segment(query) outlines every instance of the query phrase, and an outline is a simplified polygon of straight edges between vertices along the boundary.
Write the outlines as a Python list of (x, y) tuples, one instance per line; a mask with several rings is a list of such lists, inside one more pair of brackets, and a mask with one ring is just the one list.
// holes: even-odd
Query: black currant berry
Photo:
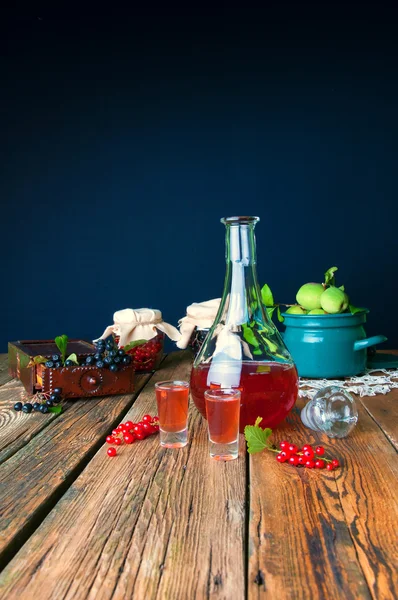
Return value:
[(65, 362), (65, 366), (68, 367), (74, 366), (74, 362), (71, 360), (66, 360)]
[(53, 368), (54, 366), (54, 362), (49, 360), (50, 361), (46, 361), (45, 364), (45, 366), (48, 368)]
[(40, 408), (40, 412), (44, 414), (49, 412), (49, 407), (45, 404), (41, 404)]
[(52, 407), (53, 405), (53, 401), (51, 399), (47, 399), (49, 400), (46, 400), (46, 404), (48, 407)]
[(53, 393), (59, 396), (61, 396), (62, 392), (62, 388), (57, 388), (59, 387), (55, 388), (54, 387)]
[(21, 411), (23, 406), (22, 402), (17, 402), (14, 406), (14, 410), (17, 411)]
[(122, 359), (122, 363), (125, 365), (127, 365), (131, 363), (131, 357), (129, 355), (125, 355)]
[(22, 410), (24, 413), (28, 413), (32, 412), (33, 408), (32, 404), (30, 403), (26, 403), (22, 406)]
[(117, 352), (118, 355), (122, 357), (125, 355), (125, 351), (123, 349), (119, 349)]
[(59, 361), (55, 363), (54, 367), (56, 368), (60, 368), (62, 365), (63, 364)]
[(89, 364), (94, 364), (95, 360), (95, 357), (93, 356), (87, 356), (86, 359), (86, 364), (91, 365)]
[(118, 365), (116, 364), (111, 364), (109, 368), (110, 370), (110, 371), (114, 372), (118, 371)]
[(38, 402), (35, 402), (33, 405), (33, 410), (36, 411), (40, 411), (40, 406), (42, 405)]
[(99, 360), (96, 362), (96, 366), (99, 368), (103, 368), (105, 365), (103, 360)]
[(60, 356), (55, 354), (55, 355), (52, 356), (52, 361), (57, 362), (60, 360)]
[(115, 358), (114, 356), (113, 362), (116, 364), (120, 363), (122, 359), (121, 358), (120, 356), (116, 356)]
[(61, 400), (60, 395), (54, 392), (50, 395), (49, 399), (51, 402), (56, 403), (60, 401)]

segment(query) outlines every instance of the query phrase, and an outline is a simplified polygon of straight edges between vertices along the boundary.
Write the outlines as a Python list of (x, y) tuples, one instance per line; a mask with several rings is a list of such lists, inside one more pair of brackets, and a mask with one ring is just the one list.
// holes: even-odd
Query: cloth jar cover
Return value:
[(190, 338), (196, 326), (199, 329), (207, 329), (211, 327), (217, 314), (221, 299), (218, 298), (199, 303), (194, 303), (187, 307), (186, 312), (187, 312), (186, 316), (179, 320), (179, 324), (181, 336), (178, 342), (177, 340), (177, 347), (181, 349), (187, 348)]
[(104, 339), (108, 337), (112, 334), (119, 336), (119, 347), (124, 346), (131, 342), (142, 339), (149, 340), (153, 338), (158, 334), (158, 330), (164, 332), (171, 340), (176, 341), (180, 340), (181, 336), (177, 328), (163, 321), (161, 311), (156, 309), (142, 308), (138, 309), (126, 309), (115, 312), (113, 317), (114, 324), (106, 328), (100, 339)]

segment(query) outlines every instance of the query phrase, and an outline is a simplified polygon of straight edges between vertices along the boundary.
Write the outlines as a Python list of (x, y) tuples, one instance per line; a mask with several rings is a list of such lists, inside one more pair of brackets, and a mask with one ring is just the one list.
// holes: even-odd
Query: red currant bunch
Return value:
[(146, 413), (140, 422), (134, 423), (131, 421), (127, 421), (119, 425), (113, 430), (111, 434), (106, 437), (106, 442), (112, 446), (107, 451), (108, 456), (113, 457), (118, 453), (114, 446), (120, 446), (124, 443), (129, 445), (134, 443), (137, 440), (142, 440), (151, 435), (156, 434), (159, 430), (159, 421), (158, 416), (152, 416)]
[(279, 445), (280, 450), (273, 450), (277, 453), (276, 460), (280, 463), (287, 462), (293, 466), (302, 466), (308, 468), (324, 469), (326, 467), (327, 471), (332, 471), (340, 466), (338, 459), (330, 459), (325, 457), (325, 450), (323, 446), (318, 446), (314, 449), (310, 444), (306, 444), (300, 449), (294, 444), (284, 439)]

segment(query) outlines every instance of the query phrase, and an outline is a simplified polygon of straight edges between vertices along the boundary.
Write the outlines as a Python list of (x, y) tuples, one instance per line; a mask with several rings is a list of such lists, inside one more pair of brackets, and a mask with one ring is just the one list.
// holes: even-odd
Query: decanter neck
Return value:
[[(229, 221), (232, 218), (222, 219), (226, 226), (226, 259), (227, 263), (239, 263), (243, 266), (256, 265), (256, 248), (255, 243), (254, 228), (258, 220), (258, 217), (237, 217), (235, 221)], [(249, 221), (250, 218), (254, 220)]]
[(258, 217), (233, 217), (222, 220), (226, 226), (226, 258), (227, 266), (223, 297), (223, 301), (228, 307), (226, 317), (226, 324), (230, 327), (238, 326), (249, 322), (253, 317), (262, 315), (261, 295), (257, 280), (256, 265), (256, 248), (254, 232), (254, 228), (258, 220)]

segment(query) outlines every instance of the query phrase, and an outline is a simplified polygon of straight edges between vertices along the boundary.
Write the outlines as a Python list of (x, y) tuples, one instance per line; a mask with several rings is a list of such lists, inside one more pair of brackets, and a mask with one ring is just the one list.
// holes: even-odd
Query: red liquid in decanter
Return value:
[[(258, 416), (264, 418), (260, 426), (272, 428), (279, 424), (287, 415), (294, 405), (298, 394), (298, 376), (295, 366), (291, 364), (255, 362), (243, 362), (239, 388), (241, 392), (240, 430), (242, 434), (246, 425), (253, 425)], [(208, 386), (209, 364), (202, 364), (192, 370), (191, 379), (191, 394), (195, 404), (202, 416), (206, 418), (206, 411), (204, 393), (209, 387), (216, 389), (219, 385), (211, 382)]]

